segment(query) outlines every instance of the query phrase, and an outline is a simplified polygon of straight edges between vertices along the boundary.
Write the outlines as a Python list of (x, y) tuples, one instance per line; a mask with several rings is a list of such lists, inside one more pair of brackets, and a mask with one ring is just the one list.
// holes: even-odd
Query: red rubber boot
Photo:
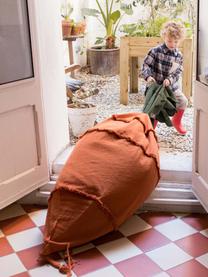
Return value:
[(184, 135), (185, 135), (187, 131), (183, 126), (181, 122), (184, 112), (184, 110), (180, 109), (180, 111), (179, 109), (175, 115), (174, 115), (172, 119), (172, 123), (175, 128), (178, 132), (179, 134)]
[(157, 125), (158, 121), (159, 120), (154, 119), (153, 129), (154, 128), (155, 129)]

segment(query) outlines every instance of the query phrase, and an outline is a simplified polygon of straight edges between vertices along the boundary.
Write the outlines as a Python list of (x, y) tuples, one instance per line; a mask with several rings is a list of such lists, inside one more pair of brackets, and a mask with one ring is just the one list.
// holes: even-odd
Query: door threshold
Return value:
[(70, 156), (75, 146), (76, 145), (70, 145), (64, 150), (63, 151), (63, 152), (59, 154), (59, 155), (53, 163), (52, 168), (52, 174), (55, 175), (59, 175), (59, 174), (61, 171), (67, 160)]
[(192, 152), (167, 152), (166, 150), (162, 149), (160, 149), (160, 157), (161, 169), (164, 170), (183, 171), (188, 172), (192, 172)]
[(165, 181), (183, 184), (187, 184), (185, 183), (191, 184), (192, 180), (192, 152), (168, 152), (163, 149), (160, 149), (160, 163), (161, 181)]
[[(161, 178), (159, 183), (148, 199), (144, 202), (143, 209), (154, 210), (166, 211), (168, 210), (184, 212), (203, 212), (203, 209), (200, 203), (196, 198), (192, 191), (191, 186), (191, 179), (192, 157), (191, 153), (168, 153), (164, 151), (160, 150), (160, 157), (161, 169), (160, 167)], [(46, 202), (46, 204), (51, 192), (54, 188), (59, 175), (68, 158), (69, 158), (75, 146), (76, 145), (70, 145), (61, 153), (55, 161), (53, 165), (53, 174), (51, 177), (51, 181), (36, 192), (36, 197), (41, 201)]]
[[(192, 153), (190, 152), (177, 152), (179, 153), (173, 152), (166, 152), (165, 150), (161, 149), (160, 150), (160, 162), (161, 180), (163, 180), (176, 183), (176, 182), (185, 183), (191, 183), (192, 161)], [(76, 145), (71, 145), (65, 149), (57, 158), (54, 163), (52, 169), (53, 175), (59, 175), (59, 174), (63, 167), (73, 150), (75, 146)]]

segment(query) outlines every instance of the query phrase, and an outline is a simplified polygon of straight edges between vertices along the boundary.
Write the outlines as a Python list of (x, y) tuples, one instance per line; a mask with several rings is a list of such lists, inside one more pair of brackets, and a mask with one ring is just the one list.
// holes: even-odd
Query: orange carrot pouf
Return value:
[[(70, 274), (71, 261), (69, 253), (69, 249), (86, 243), (116, 229), (139, 208), (155, 188), (159, 180), (159, 157), (157, 140), (150, 120), (147, 114), (141, 113), (130, 113), (126, 114), (114, 115), (90, 129), (80, 138), (64, 167), (60, 175), (55, 188), (50, 197), (44, 235), (44, 244), (41, 255), (42, 260), (50, 263), (59, 269), (61, 272)], [(51, 254), (63, 250), (67, 250), (68, 263), (65, 265), (61, 265), (52, 258)]]

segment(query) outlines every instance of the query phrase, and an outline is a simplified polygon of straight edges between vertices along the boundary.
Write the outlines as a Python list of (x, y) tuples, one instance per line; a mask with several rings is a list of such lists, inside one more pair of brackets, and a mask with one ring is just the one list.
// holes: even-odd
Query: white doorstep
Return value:
[[(169, 153), (162, 149), (160, 149), (160, 167), (161, 171), (174, 171), (191, 173), (192, 169), (192, 154), (191, 152), (187, 152), (181, 153), (182, 152), (175, 153), (177, 152), (171, 152)], [(58, 175), (63, 167), (74, 148), (76, 146), (74, 145), (70, 146), (61, 153), (55, 161), (53, 165), (53, 174)]]

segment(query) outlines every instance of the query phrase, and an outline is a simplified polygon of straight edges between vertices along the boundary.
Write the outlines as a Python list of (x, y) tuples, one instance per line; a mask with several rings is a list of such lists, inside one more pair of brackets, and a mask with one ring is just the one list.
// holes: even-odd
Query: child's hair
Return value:
[(184, 39), (185, 35), (185, 28), (183, 24), (179, 22), (169, 21), (163, 24), (160, 34), (163, 39), (165, 35), (166, 36), (179, 40)]

